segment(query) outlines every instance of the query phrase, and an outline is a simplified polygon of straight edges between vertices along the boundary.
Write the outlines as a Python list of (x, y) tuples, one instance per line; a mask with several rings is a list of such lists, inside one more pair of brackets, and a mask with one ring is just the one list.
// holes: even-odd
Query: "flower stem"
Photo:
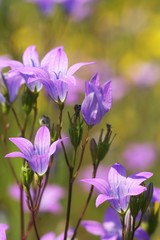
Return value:
[(23, 184), (20, 184), (20, 217), (21, 231), (21, 239), (23, 240), (24, 238), (24, 213), (23, 198), (23, 193), (24, 195), (23, 188)]
[(69, 175), (69, 179), (68, 194), (68, 200), (67, 207), (66, 222), (64, 234), (64, 240), (68, 239), (67, 238), (67, 234), (69, 225), (70, 218), (71, 208), (72, 197), (73, 183), (73, 169), (74, 168), (70, 167)]
[[(72, 240), (74, 240), (77, 234), (78, 229), (82, 220), (87, 209), (89, 204), (90, 200), (91, 199), (94, 188), (93, 184), (90, 188), (90, 190), (85, 204), (81, 214), (79, 218), (75, 227), (73, 235), (71, 239)], [(96, 176), (97, 169), (98, 167), (98, 163), (97, 165), (93, 167), (93, 172), (92, 177), (95, 178)]]

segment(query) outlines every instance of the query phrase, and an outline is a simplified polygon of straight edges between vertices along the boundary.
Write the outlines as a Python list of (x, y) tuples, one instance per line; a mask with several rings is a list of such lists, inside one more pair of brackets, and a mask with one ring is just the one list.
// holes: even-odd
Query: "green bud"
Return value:
[(68, 112), (69, 124), (69, 134), (71, 142), (75, 149), (78, 147), (82, 139), (83, 129), (83, 120), (81, 120), (80, 115), (80, 105), (75, 105), (74, 109), (75, 111), (74, 116), (73, 114), (72, 118)]
[(95, 139), (93, 137), (90, 142), (90, 150), (93, 164), (96, 164), (97, 156), (97, 149), (98, 151), (97, 146)]
[(30, 91), (28, 88), (24, 91), (24, 92), (22, 96), (22, 105), (23, 109), (27, 116), (28, 115), (29, 115), (33, 108), (37, 100), (38, 95), (38, 91), (37, 93), (35, 89), (35, 92)]
[(149, 183), (148, 187), (147, 185), (147, 189), (142, 195), (142, 204), (141, 209), (143, 215), (146, 211), (152, 199), (153, 191), (153, 183)]
[(142, 201), (141, 196), (142, 195), (137, 195), (139, 196), (132, 196), (131, 195), (129, 204), (130, 208), (131, 214), (135, 220), (135, 218), (136, 218), (141, 208)]
[(112, 138), (112, 132), (111, 125), (107, 124), (106, 127), (107, 127), (107, 131), (105, 137), (104, 135), (104, 139), (102, 139), (103, 137), (103, 128), (101, 131), (99, 139), (97, 146), (98, 150), (97, 151), (97, 158), (99, 162), (104, 159), (104, 158), (108, 152), (111, 144), (115, 136), (115, 134)]
[(24, 167), (23, 165), (21, 170), (22, 172), (22, 179), (23, 185), (27, 188), (25, 189), (29, 189), (31, 184), (33, 180), (34, 173), (30, 167), (29, 168), (28, 163), (25, 163)]

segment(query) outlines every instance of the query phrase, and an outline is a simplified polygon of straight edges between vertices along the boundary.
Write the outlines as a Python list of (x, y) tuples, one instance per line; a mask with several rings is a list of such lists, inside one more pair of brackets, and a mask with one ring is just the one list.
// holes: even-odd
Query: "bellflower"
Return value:
[[(81, 225), (90, 233), (93, 235), (96, 235), (102, 237), (99, 239), (104, 240), (121, 240), (122, 238), (122, 227), (121, 222), (117, 214), (112, 208), (108, 208), (105, 214), (104, 219), (102, 223), (96, 221), (92, 221), (86, 220), (87, 221), (82, 221)], [(142, 228), (138, 228), (135, 232), (135, 236), (134, 234), (135, 239), (140, 240), (144, 239), (145, 240), (149, 240), (149, 236), (148, 235)]]
[[(40, 205), (39, 212), (49, 212), (53, 214), (58, 214), (62, 212), (62, 207), (60, 203), (60, 201), (65, 195), (65, 190), (61, 187), (57, 185), (49, 184), (45, 187), (44, 194), (43, 193)], [(16, 200), (19, 201), (20, 197), (20, 191), (19, 187), (15, 184), (9, 187), (9, 195)], [(24, 192), (24, 200), (23, 198), (24, 204), (24, 210), (27, 211), (28, 211), (28, 206), (26, 203), (26, 196)], [(30, 188), (32, 197), (34, 200), (34, 191), (31, 189)]]
[[(65, 52), (62, 47), (57, 47), (47, 58), (47, 60), (42, 60), (42, 64), (41, 66), (45, 69), (48, 74), (48, 77), (47, 75), (43, 75), (39, 69), (29, 69), (31, 68), (26, 69), (26, 71), (31, 70), (30, 75), (33, 75), (31, 80), (29, 82), (33, 82), (37, 79), (41, 79), (41, 81), (46, 89), (49, 95), (54, 101), (59, 102), (59, 101), (64, 102), (67, 96), (69, 86), (69, 83), (74, 84), (76, 84), (76, 80), (73, 74), (83, 66), (90, 64), (93, 64), (93, 62), (83, 62), (75, 64), (68, 68), (68, 58)], [(40, 73), (41, 77), (38, 77)]]
[(130, 196), (134, 196), (138, 195), (147, 190), (147, 188), (139, 184), (141, 184), (142, 183), (153, 175), (151, 172), (142, 172), (135, 174), (133, 174), (128, 177), (126, 177), (126, 171), (122, 165), (118, 163), (115, 163), (111, 168), (108, 173), (108, 177), (107, 181), (101, 178), (93, 178), (80, 180), (82, 181), (92, 185), (95, 186), (100, 193), (97, 198), (96, 201), (96, 207), (97, 207), (101, 204), (106, 201), (109, 201), (111, 206), (117, 211), (121, 213), (122, 212), (127, 210), (130, 198)]
[(8, 225), (6, 224), (0, 223), (0, 239), (2, 240), (6, 240), (7, 239), (6, 236), (6, 230), (8, 229)]
[(110, 110), (112, 103), (112, 94), (111, 81), (106, 82), (102, 87), (99, 84), (99, 75), (97, 74), (93, 76), (94, 77), (90, 80), (91, 81), (86, 83), (86, 95), (81, 107), (82, 114), (84, 119), (88, 125), (94, 125), (98, 124), (106, 113)]
[(34, 145), (28, 140), (25, 138), (20, 137), (14, 138), (12, 138), (8, 139), (12, 142), (19, 148), (20, 152), (13, 152), (6, 155), (5, 157), (13, 158), (17, 157), (24, 158), (29, 164), (33, 171), (37, 173), (39, 175), (43, 175), (47, 171), (51, 155), (55, 153), (57, 145), (61, 140), (58, 140), (54, 142), (50, 145), (50, 134), (49, 129), (45, 126), (41, 126), (38, 130), (35, 137), (34, 144)]

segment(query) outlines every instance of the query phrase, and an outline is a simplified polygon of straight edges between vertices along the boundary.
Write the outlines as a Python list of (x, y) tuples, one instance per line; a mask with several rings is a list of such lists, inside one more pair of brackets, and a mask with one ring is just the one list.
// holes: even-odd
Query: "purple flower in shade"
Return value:
[[(57, 185), (54, 185), (48, 184), (45, 189), (44, 193), (42, 196), (41, 202), (39, 210), (41, 212), (49, 212), (54, 214), (58, 214), (61, 213), (62, 209), (62, 207), (60, 203), (60, 201), (65, 195), (65, 190), (61, 187)], [(19, 188), (16, 184), (9, 186), (9, 195), (13, 198), (18, 201), (20, 198), (20, 192)], [(29, 211), (26, 202), (26, 195), (25, 195), (23, 200), (24, 202), (24, 207), (25, 211)], [(34, 200), (34, 190), (33, 192), (31, 188), (31, 194)]]
[(35, 3), (38, 7), (41, 12), (46, 15), (48, 15), (52, 13), (54, 9), (54, 5), (58, 3), (62, 3), (66, 1), (67, 0), (25, 0), (28, 2)]
[[(119, 218), (117, 214), (112, 208), (108, 208), (106, 211), (103, 222), (102, 223), (95, 221), (91, 221), (85, 220), (87, 221), (82, 221), (81, 225), (90, 233), (93, 235), (96, 235), (101, 237), (101, 240), (121, 240), (122, 238), (122, 226)], [(149, 240), (149, 236), (148, 235), (142, 228), (138, 228), (135, 233), (135, 238), (141, 240)]]
[(15, 144), (20, 150), (20, 152), (13, 152), (6, 155), (5, 157), (13, 158), (16, 157), (24, 158), (29, 164), (33, 171), (37, 173), (39, 175), (43, 175), (47, 171), (51, 155), (56, 151), (56, 147), (59, 142), (64, 139), (55, 141), (55, 142), (50, 145), (50, 134), (49, 129), (45, 126), (41, 126), (38, 130), (35, 137), (34, 144), (34, 145), (28, 140), (24, 138), (21, 137), (13, 138), (8, 139)]
[(128, 169), (131, 170), (141, 170), (146, 169), (152, 166), (154, 163), (156, 159), (156, 150), (153, 144), (149, 143), (133, 143), (129, 145), (128, 145), (126, 149), (123, 153), (123, 157), (127, 166)]
[(6, 230), (8, 229), (8, 225), (6, 224), (0, 223), (0, 239), (2, 240), (6, 240), (7, 239), (6, 236)]
[(90, 15), (92, 11), (91, 4), (92, 2), (93, 4), (94, 0), (66, 0), (63, 4), (64, 10), (70, 15), (71, 15), (74, 20), (79, 21), (84, 19)]
[(81, 107), (81, 109), (83, 117), (88, 125), (95, 125), (99, 123), (105, 114), (106, 113), (110, 110), (112, 103), (112, 94), (111, 81), (106, 82), (102, 87), (100, 87), (99, 82), (99, 75), (97, 74), (93, 76), (94, 77), (90, 80), (91, 81), (86, 83), (86, 95)]
[[(55, 233), (51, 232), (50, 232), (46, 234), (41, 237), (41, 240), (63, 240), (64, 238), (64, 233), (59, 234), (61, 235), (56, 236)], [(67, 240), (71, 239), (71, 238), (73, 234), (73, 229), (69, 229), (67, 233)]]
[(80, 181), (82, 181), (92, 185), (98, 189), (100, 193), (97, 198), (96, 201), (96, 207), (97, 207), (101, 204), (106, 201), (109, 201), (111, 206), (117, 211), (121, 213), (122, 212), (127, 210), (129, 201), (130, 200), (130, 196), (134, 196), (138, 195), (147, 190), (145, 186), (139, 185), (154, 174), (150, 172), (143, 172), (135, 174), (133, 174), (128, 177), (126, 177), (126, 171), (122, 165), (118, 163), (115, 163), (111, 168), (108, 174), (108, 178), (106, 182), (103, 178), (98, 178), (84, 179)]
[(31, 68), (33, 69), (27, 68), (25, 70), (27, 75), (28, 75), (27, 71), (30, 71), (30, 77), (32, 77), (31, 81), (29, 82), (33, 82), (37, 79), (41, 79), (40, 81), (42, 82), (47, 91), (47, 92), (52, 99), (57, 102), (64, 102), (67, 96), (69, 86), (67, 85), (72, 84), (76, 84), (76, 80), (74, 76), (73, 75), (77, 70), (83, 66), (90, 64), (93, 64), (93, 62), (83, 62), (75, 64), (68, 68), (68, 58), (65, 52), (62, 47), (58, 47), (53, 50), (52, 54), (51, 54), (44, 59), (43, 58), (41, 66), (46, 70), (46, 74), (48, 73), (48, 75), (43, 74), (41, 69)]

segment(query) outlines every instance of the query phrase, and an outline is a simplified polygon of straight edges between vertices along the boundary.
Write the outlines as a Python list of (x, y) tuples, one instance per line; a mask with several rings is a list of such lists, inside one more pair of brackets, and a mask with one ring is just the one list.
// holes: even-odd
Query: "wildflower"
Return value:
[(151, 172), (143, 172), (131, 175), (128, 177), (126, 177), (126, 171), (122, 165), (118, 163), (115, 163), (111, 168), (108, 174), (108, 178), (106, 182), (103, 178), (98, 178), (84, 179), (80, 181), (82, 181), (90, 184), (94, 186), (98, 189), (100, 193), (96, 200), (96, 207), (97, 207), (101, 204), (106, 201), (109, 201), (111, 206), (117, 211), (121, 213), (122, 212), (127, 210), (130, 198), (130, 196), (134, 196), (138, 195), (147, 190), (147, 188), (141, 185), (140, 184), (153, 175)]
[(34, 144), (34, 146), (31, 142), (25, 138), (20, 137), (14, 138), (10, 138), (9, 140), (15, 144), (20, 150), (20, 152), (13, 152), (6, 155), (5, 157), (10, 157), (8, 158), (17, 157), (24, 158), (29, 164), (33, 171), (37, 173), (39, 175), (43, 175), (47, 171), (51, 155), (56, 151), (57, 144), (63, 139), (53, 142), (50, 146), (50, 134), (49, 129), (45, 126), (41, 126), (38, 130), (35, 137)]
[[(101, 240), (105, 240), (109, 239), (120, 240), (122, 239), (122, 227), (121, 222), (117, 214), (113, 209), (109, 207), (106, 211), (103, 222), (102, 223), (95, 221), (90, 221), (88, 220), (82, 221), (81, 225), (90, 233), (93, 235), (96, 235), (101, 237)], [(140, 240), (142, 239), (149, 240), (149, 236), (148, 235), (142, 228), (138, 228), (135, 233), (135, 238)]]
[[(74, 76), (73, 75), (77, 70), (83, 66), (94, 63), (92, 62), (83, 62), (75, 64), (68, 68), (68, 58), (65, 52), (62, 47), (58, 47), (48, 56), (47, 57), (47, 61), (46, 59), (42, 61), (42, 65), (41, 66), (45, 69), (47, 74), (49, 75), (41, 74), (42, 70), (34, 68), (31, 69), (29, 68), (24, 69), (26, 73), (31, 70), (30, 74), (32, 78), (29, 83), (33, 82), (38, 79), (42, 82), (47, 91), (47, 92), (52, 99), (57, 102), (64, 102), (67, 96), (69, 83), (74, 84), (76, 84), (76, 80)], [(23, 73), (22, 69), (21, 68), (21, 73)], [(41, 77), (38, 76), (41, 75)]]
[(106, 82), (102, 87), (100, 87), (99, 82), (99, 75), (97, 74), (93, 76), (94, 77), (90, 80), (91, 81), (86, 83), (86, 96), (82, 104), (82, 114), (85, 120), (88, 125), (95, 125), (99, 123), (105, 114), (106, 113), (110, 110), (112, 103), (112, 94), (111, 81)]

